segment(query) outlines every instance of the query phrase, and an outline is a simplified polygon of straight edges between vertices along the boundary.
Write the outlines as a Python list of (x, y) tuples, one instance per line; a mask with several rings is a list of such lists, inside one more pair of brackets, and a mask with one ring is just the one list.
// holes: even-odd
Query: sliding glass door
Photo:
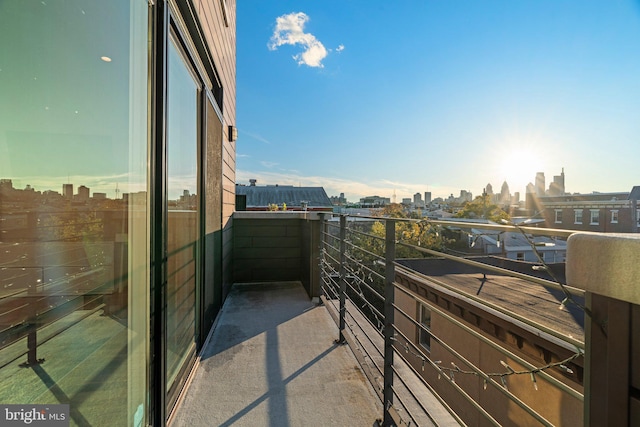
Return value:
[(67, 1), (18, 0), (0, 2), (0, 403), (22, 405), (69, 405), (69, 425), (145, 425), (149, 399), (148, 371), (150, 246), (148, 101), (149, 97), (149, 4), (147, 0)]
[(167, 160), (166, 244), (166, 378), (167, 400), (168, 410), (172, 407), (188, 370), (195, 356), (198, 328), (199, 306), (201, 235), (200, 228), (201, 215), (199, 179), (200, 125), (201, 86), (176, 35), (172, 33), (168, 46), (167, 75), (167, 127), (166, 146)]

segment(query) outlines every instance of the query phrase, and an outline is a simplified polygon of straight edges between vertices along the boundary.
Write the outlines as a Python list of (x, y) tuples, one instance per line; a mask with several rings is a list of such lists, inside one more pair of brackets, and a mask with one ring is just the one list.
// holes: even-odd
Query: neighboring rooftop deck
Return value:
[(203, 350), (191, 383), (173, 419), (172, 426), (274, 426), (341, 425), (371, 426), (382, 414), (382, 405), (363, 373), (349, 346), (336, 344), (337, 328), (325, 307), (313, 304), (299, 282), (281, 282), (280, 283), (236, 284), (230, 292), (213, 332)]

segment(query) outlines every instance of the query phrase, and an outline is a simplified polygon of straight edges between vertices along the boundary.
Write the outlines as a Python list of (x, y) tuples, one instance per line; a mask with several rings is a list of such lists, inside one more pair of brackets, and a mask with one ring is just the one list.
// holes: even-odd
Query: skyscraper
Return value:
[(537, 172), (535, 182), (536, 194), (539, 196), (544, 196), (545, 194), (545, 179), (544, 172)]
[(553, 181), (549, 187), (549, 195), (554, 196), (561, 195), (565, 193), (565, 183), (564, 168), (562, 168), (561, 174), (553, 177)]
[(83, 185), (82, 185), (78, 187), (78, 189), (77, 198), (80, 200), (88, 200), (90, 195), (90, 189), (87, 187)]
[(501, 188), (500, 199), (499, 198), (500, 204), (506, 205), (511, 203), (511, 197), (509, 187), (506, 181), (504, 181)]
[(413, 198), (413, 202), (416, 207), (420, 207), (423, 206), (422, 197), (420, 193), (418, 192), (414, 194)]
[(73, 184), (63, 184), (63, 190), (62, 188), (63, 195), (65, 198), (72, 199), (73, 197)]

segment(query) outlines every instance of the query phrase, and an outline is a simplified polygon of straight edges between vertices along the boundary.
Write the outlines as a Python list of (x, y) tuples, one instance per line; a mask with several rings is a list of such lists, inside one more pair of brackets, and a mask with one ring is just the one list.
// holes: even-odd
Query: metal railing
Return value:
[[(476, 413), (470, 419), (482, 418), (491, 425), (508, 424), (503, 415), (486, 403), (478, 390), (494, 390), (492, 396), (507, 400), (509, 406), (542, 425), (550, 426), (559, 422), (549, 417), (534, 398), (508, 385), (512, 378), (525, 376), (531, 383), (531, 390), (554, 388), (560, 394), (573, 402), (573, 407), (581, 407), (584, 399), (579, 374), (584, 356), (584, 335), (572, 334), (521, 313), (507, 304), (501, 304), (479, 295), (488, 273), (516, 279), (532, 289), (539, 288), (561, 298), (560, 309), (570, 306), (584, 315), (584, 292), (566, 285), (543, 259), (532, 236), (541, 235), (567, 238), (571, 231), (507, 225), (482, 224), (459, 222), (340, 215), (324, 221), (322, 229), (321, 268), (322, 300), (335, 317), (339, 327), (339, 342), (350, 344), (383, 403), (384, 413), (380, 425), (436, 425), (467, 424), (470, 416), (462, 416), (460, 408), (473, 408)], [(463, 229), (480, 228), (497, 232), (514, 232), (522, 234), (530, 243), (538, 261), (530, 264), (532, 274), (487, 263), (450, 249), (452, 239), (442, 238), (452, 227)], [(410, 269), (397, 257), (399, 248), (415, 257), (446, 260), (484, 272), (477, 294), (436, 277)], [(478, 313), (525, 331), (561, 350), (551, 356), (547, 351), (540, 361), (519, 349), (521, 341), (512, 346), (491, 335), (479, 320), (475, 323), (469, 319), (478, 318)], [(496, 362), (501, 369), (494, 372), (466, 355), (458, 343), (446, 341), (452, 336), (440, 331), (452, 328), (464, 333), (466, 338), (500, 356)], [(437, 316), (441, 330), (418, 318), (411, 307), (424, 306), (431, 316)], [(419, 284), (445, 297), (440, 298), (398, 282), (399, 277)], [(473, 308), (473, 316), (456, 304), (449, 304), (448, 299)], [(428, 234), (434, 237), (427, 246)]]

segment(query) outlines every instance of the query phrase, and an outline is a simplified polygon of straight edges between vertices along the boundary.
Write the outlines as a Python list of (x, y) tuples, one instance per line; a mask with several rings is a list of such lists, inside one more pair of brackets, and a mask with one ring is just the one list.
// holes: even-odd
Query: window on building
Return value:
[(431, 336), (430, 332), (431, 328), (431, 312), (427, 306), (423, 304), (419, 304), (419, 311), (420, 323), (422, 327), (419, 330), (419, 341), (420, 345), (428, 351), (430, 351)]
[(600, 212), (596, 209), (592, 209), (591, 211), (590, 209), (590, 225), (598, 225), (599, 223)]
[(611, 213), (611, 223), (618, 223), (618, 215), (619, 211), (617, 210), (612, 210)]
[(522, 261), (526, 260), (525, 259), (525, 255), (524, 252), (517, 252), (516, 255), (516, 259)]
[(574, 212), (574, 223), (577, 224), (582, 224), (582, 221), (583, 213), (582, 209), (576, 209)]
[(555, 223), (562, 223), (562, 215), (563, 211), (560, 209), (556, 209), (555, 212)]

